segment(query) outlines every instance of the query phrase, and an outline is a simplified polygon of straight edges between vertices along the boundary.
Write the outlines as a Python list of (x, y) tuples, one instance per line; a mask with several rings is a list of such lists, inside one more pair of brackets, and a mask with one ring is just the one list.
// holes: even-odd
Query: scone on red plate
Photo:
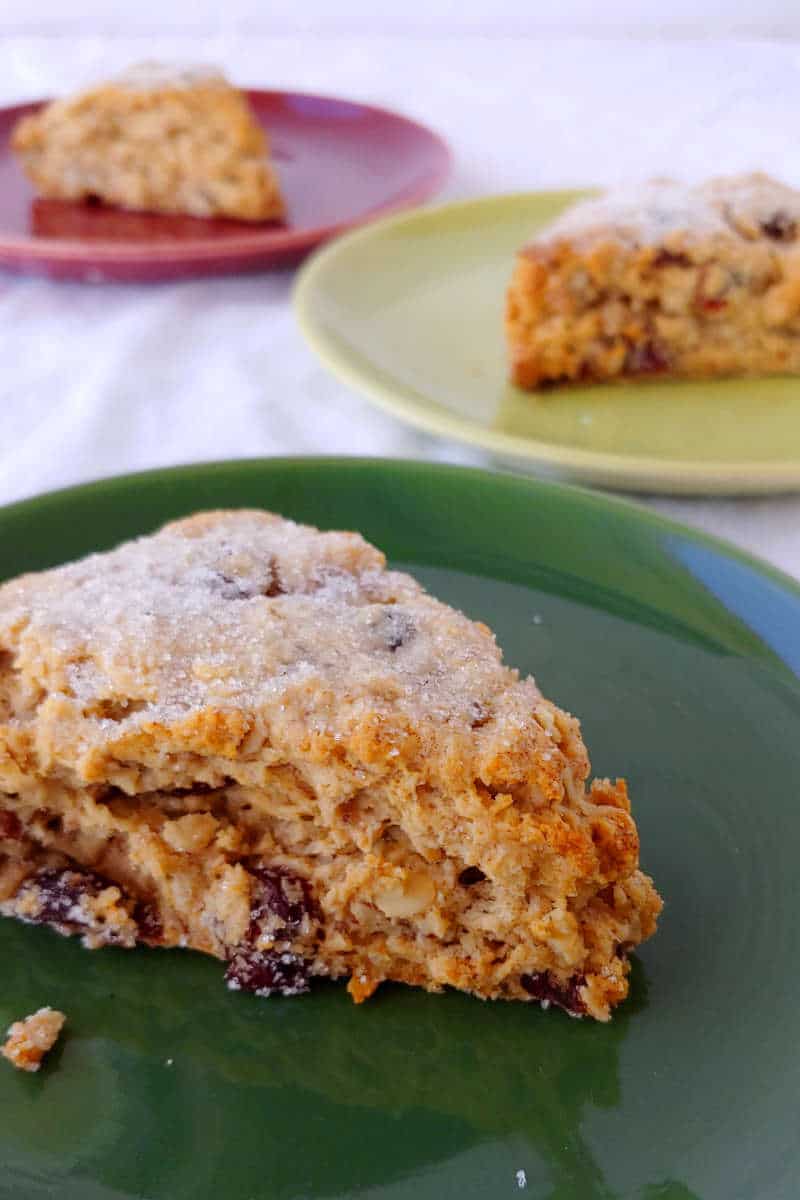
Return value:
[(355, 533), (318, 531), (266, 512), (203, 512), (104, 554), (8, 582), (0, 590), (0, 913), (82, 936), (85, 946), (188, 946), (224, 960), (229, 987), (289, 995), (305, 992), (314, 976), (345, 977), (356, 1002), (390, 979), (437, 991), (448, 985), (485, 997), (539, 1001), (603, 1020), (627, 993), (628, 952), (653, 933), (662, 901), (639, 867), (639, 843), (623, 781), (586, 783), (589, 763), (576, 720), (542, 697), (535, 684), (504, 665), (491, 631), (428, 595), (411, 576), (386, 569), (384, 556)]
[(12, 146), (37, 191), (44, 196), (70, 200), (94, 199), (127, 209), (255, 221), (279, 219), (285, 211), (275, 171), (269, 159), (267, 138), (244, 96), (217, 72), (203, 68), (181, 70), (147, 62), (77, 95), (55, 101), (20, 120), (12, 133)]
[(761, 174), (722, 178), (691, 187), (668, 180), (654, 181), (638, 189), (623, 189), (575, 204), (520, 249), (507, 297), (506, 330), (512, 381), (525, 389), (560, 383), (628, 379), (791, 373), (800, 372), (800, 192)]

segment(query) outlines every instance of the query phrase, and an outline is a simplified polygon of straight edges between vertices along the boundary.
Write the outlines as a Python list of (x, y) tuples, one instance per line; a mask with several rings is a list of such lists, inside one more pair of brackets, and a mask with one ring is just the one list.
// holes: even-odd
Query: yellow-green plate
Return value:
[(524, 393), (507, 383), (503, 334), (503, 297), (517, 247), (536, 229), (584, 193), (546, 192), (501, 196), (431, 208), (377, 222), (330, 245), (307, 263), (299, 278), (294, 302), (301, 327), (321, 359), (340, 377), (397, 416), (431, 432), (477, 444), (498, 457), (557, 476), (615, 488), (644, 491), (727, 494), (792, 490), (800, 487), (800, 380), (786, 377), (705, 382), (650, 382), (568, 388), (538, 394)]

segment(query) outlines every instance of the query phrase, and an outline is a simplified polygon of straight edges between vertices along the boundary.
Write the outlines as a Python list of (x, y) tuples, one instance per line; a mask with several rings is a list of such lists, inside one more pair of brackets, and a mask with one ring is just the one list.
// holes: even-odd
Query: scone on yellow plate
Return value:
[(57, 100), (20, 120), (12, 133), (12, 146), (37, 191), (44, 196), (78, 201), (94, 199), (126, 209), (256, 221), (274, 220), (283, 216), (284, 208), (277, 177), (269, 158), (267, 138), (244, 96), (217, 72), (203, 68), (179, 70), (155, 64), (141, 64), (115, 79), (68, 98)]
[(691, 378), (800, 372), (800, 192), (761, 173), (715, 179), (695, 187), (660, 179), (637, 189), (621, 189), (574, 205), (534, 236), (519, 252), (507, 296), (506, 329), (512, 381), (523, 388), (637, 378)]
[(8, 582), (0, 590), (0, 913), (82, 936), (85, 946), (187, 946), (224, 960), (230, 988), (289, 995), (305, 992), (314, 976), (345, 977), (354, 1000), (365, 1000), (386, 979), (439, 991), (447, 985), (484, 997), (534, 1001), (604, 1020), (628, 991), (628, 952), (653, 933), (662, 901), (639, 866), (639, 843), (623, 780), (586, 782), (589, 764), (577, 721), (543, 697), (533, 682), (504, 665), (491, 631), (430, 596), (411, 576), (386, 569), (384, 556), (355, 533), (318, 531), (264, 511), (200, 513), (107, 553)]

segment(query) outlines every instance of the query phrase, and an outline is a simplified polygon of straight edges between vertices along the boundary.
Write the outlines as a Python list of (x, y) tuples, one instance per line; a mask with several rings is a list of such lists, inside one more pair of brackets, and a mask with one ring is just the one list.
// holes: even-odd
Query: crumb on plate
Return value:
[(49, 1007), (43, 1007), (20, 1021), (13, 1023), (8, 1031), (6, 1043), (0, 1048), (0, 1053), (18, 1069), (30, 1072), (38, 1071), (43, 1058), (52, 1048), (56, 1042), (66, 1020), (65, 1014)]

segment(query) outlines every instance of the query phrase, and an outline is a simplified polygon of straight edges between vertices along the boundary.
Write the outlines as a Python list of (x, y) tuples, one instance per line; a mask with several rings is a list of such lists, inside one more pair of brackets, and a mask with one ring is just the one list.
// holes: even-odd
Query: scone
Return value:
[(0, 913), (82, 936), (85, 946), (187, 946), (225, 960), (229, 987), (287, 995), (304, 992), (314, 976), (347, 977), (352, 998), (363, 1001), (386, 979), (438, 991), (447, 985), (484, 997), (536, 1001), (605, 1020), (627, 992), (628, 952), (653, 933), (661, 902), (650, 879), (639, 870), (638, 839), (623, 781), (586, 784), (588, 761), (577, 723), (503, 662), (490, 630), (433, 598), (410, 576), (386, 569), (384, 556), (355, 533), (319, 531), (262, 511), (199, 513), (113, 551), (6, 583), (0, 589)]
[(259, 221), (279, 218), (285, 213), (276, 174), (269, 160), (267, 140), (244, 95), (215, 72), (206, 69), (178, 70), (154, 64), (141, 64), (117, 78), (69, 98), (57, 100), (19, 121), (12, 134), (12, 146), (37, 191), (44, 196), (76, 201), (95, 199), (127, 209)]
[(800, 364), (800, 193), (762, 174), (717, 179), (692, 188), (668, 180), (651, 182), (639, 190), (622, 190), (577, 204), (541, 231), (519, 253), (507, 297), (506, 328), (512, 382), (524, 388), (576, 381), (584, 382), (643, 377), (703, 377), (799, 372)]

